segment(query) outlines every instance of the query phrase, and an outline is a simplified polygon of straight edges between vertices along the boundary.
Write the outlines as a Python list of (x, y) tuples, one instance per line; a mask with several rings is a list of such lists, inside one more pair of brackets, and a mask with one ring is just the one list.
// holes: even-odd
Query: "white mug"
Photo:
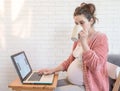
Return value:
[(75, 25), (72, 32), (71, 40), (76, 41), (80, 38), (80, 35), (78, 33), (83, 29), (82, 26), (78, 25)]

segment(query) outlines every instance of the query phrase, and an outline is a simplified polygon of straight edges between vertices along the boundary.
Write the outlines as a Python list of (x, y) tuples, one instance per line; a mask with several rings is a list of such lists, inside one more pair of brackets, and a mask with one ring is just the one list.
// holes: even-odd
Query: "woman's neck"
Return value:
[(96, 31), (95, 31), (94, 27), (90, 27), (92, 28), (89, 30), (88, 38), (92, 37)]

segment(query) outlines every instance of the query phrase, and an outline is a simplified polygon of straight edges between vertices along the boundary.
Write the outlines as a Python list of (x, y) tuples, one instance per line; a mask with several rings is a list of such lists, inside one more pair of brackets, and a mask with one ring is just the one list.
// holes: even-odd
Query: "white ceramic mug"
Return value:
[(80, 38), (80, 35), (78, 34), (83, 28), (79, 25), (75, 25), (72, 32), (71, 40), (76, 41)]

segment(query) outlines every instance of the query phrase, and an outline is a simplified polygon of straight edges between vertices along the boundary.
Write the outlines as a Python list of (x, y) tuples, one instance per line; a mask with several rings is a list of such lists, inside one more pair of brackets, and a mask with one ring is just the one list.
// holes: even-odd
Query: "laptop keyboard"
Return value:
[(30, 81), (39, 81), (42, 76), (43, 75), (38, 74), (38, 72), (34, 72), (34, 74), (32, 74), (32, 76), (27, 80)]

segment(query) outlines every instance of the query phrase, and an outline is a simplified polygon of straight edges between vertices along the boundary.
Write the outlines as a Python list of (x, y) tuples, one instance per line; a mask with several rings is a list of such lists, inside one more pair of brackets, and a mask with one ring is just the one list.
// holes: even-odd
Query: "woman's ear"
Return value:
[(93, 25), (94, 21), (92, 17), (90, 20), (90, 24)]

